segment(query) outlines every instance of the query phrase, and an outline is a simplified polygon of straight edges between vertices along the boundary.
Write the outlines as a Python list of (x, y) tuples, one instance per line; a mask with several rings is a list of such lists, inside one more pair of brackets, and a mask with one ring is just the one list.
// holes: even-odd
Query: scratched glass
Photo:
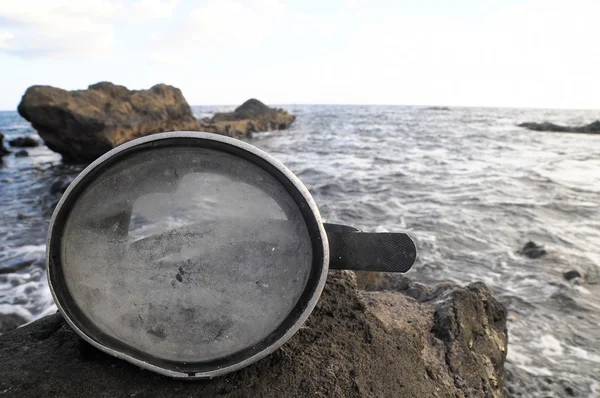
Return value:
[(231, 154), (198, 147), (180, 148), (165, 147), (131, 154), (127, 159), (102, 170), (77, 198), (69, 213), (60, 247), (64, 279), (75, 304), (101, 332), (139, 351), (164, 360), (187, 362), (204, 362), (226, 357), (260, 342), (273, 333), (295, 306), (306, 286), (312, 267), (312, 246), (305, 222), (296, 203), (283, 186), (269, 173), (251, 162)]

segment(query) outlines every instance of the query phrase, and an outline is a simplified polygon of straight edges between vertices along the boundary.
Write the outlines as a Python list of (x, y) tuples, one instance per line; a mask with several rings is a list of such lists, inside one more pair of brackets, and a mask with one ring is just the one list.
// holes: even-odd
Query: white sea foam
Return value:
[(547, 334), (540, 337), (539, 343), (534, 342), (533, 346), (540, 346), (542, 349), (542, 355), (547, 356), (553, 356), (562, 357), (564, 354), (564, 348), (561, 342), (552, 335)]

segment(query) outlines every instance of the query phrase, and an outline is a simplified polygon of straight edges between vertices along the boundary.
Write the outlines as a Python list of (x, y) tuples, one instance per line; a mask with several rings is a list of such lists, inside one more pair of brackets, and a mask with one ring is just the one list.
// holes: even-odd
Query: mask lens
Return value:
[(121, 154), (121, 158), (98, 171), (91, 182), (86, 185), (72, 204), (62, 232), (60, 251), (62, 273), (71, 298), (97, 330), (136, 350), (162, 360), (181, 362), (204, 362), (226, 357), (248, 348), (269, 337), (292, 311), (306, 287), (313, 261), (311, 241), (303, 216), (297, 204), (280, 182), (264, 168), (240, 156), (218, 150), (191, 146), (161, 146), (135, 150)]

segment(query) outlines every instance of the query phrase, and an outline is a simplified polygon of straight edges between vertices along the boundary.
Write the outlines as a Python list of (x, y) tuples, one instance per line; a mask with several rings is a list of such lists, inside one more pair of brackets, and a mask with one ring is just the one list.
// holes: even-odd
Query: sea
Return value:
[[(310, 190), (325, 221), (351, 225), (366, 231), (406, 231), (415, 239), (420, 256), (408, 276), (422, 283), (431, 284), (448, 281), (463, 285), (482, 280), (508, 308), (509, 343), (506, 366), (506, 395), (529, 397), (600, 396), (600, 135), (534, 132), (518, 127), (517, 123), (550, 121), (557, 124), (584, 125), (600, 118), (600, 111), (391, 106), (282, 105), (298, 118), (289, 130), (257, 134), (247, 141), (275, 156), (293, 171)], [(84, 167), (63, 164), (59, 155), (42, 146), (28, 150), (29, 157), (4, 156), (0, 171), (0, 319), (13, 316), (29, 322), (56, 311), (46, 280), (44, 259), (46, 236), (52, 205), (61, 195), (51, 194), (53, 183), (76, 176)], [(0, 112), (0, 131), (7, 137), (37, 134), (16, 112)], [(548, 255), (535, 260), (522, 256), (518, 251), (530, 240), (544, 247)], [(235, 109), (231, 106), (193, 106), (197, 118)], [(584, 276), (568, 282), (562, 273), (576, 269)]]

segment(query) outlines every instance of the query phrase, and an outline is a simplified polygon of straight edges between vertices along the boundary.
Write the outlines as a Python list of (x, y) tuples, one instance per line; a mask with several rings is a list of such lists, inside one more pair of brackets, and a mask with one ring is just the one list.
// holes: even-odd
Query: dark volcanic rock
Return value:
[(576, 278), (582, 278), (582, 276), (580, 272), (575, 270), (569, 270), (571, 271), (564, 272), (563, 275), (564, 278), (569, 281)]
[(600, 121), (596, 121), (588, 125), (571, 127), (573, 126), (562, 126), (547, 122), (539, 123), (522, 123), (517, 126), (521, 127), (526, 128), (530, 130), (548, 132), (564, 132), (579, 133), (600, 134)]
[(0, 160), (1, 158), (1, 157), (11, 153), (11, 152), (7, 150), (4, 146), (3, 139), (4, 141), (4, 135), (0, 133)]
[(252, 133), (261, 131), (280, 130), (288, 128), (295, 120), (294, 116), (281, 109), (270, 108), (257, 99), (249, 99), (232, 112), (228, 113), (216, 113), (213, 118), (206, 118), (201, 121), (203, 131), (227, 135), (240, 138), (251, 136)]
[(39, 142), (35, 139), (29, 136), (25, 137), (18, 137), (9, 141), (9, 144), (13, 147), (23, 148), (30, 147), (35, 147), (39, 146)]
[(504, 306), (495, 300), (483, 284), (474, 284), (463, 288), (448, 284), (431, 290), (418, 301), (397, 292), (358, 292), (354, 275), (349, 272), (331, 272), (326, 287), (316, 308), (303, 328), (283, 347), (254, 365), (229, 375), (199, 382), (178, 381), (154, 374), (102, 353), (81, 340), (66, 324), (59, 314), (50, 316), (0, 337), (0, 391), (10, 396), (27, 397), (51, 396), (72, 397), (87, 396), (92, 390), (97, 397), (163, 396), (292, 397), (503, 397), (503, 367), (507, 349), (506, 312)]
[(16, 157), (25, 157), (29, 156), (29, 153), (25, 150), (19, 150), (21, 151), (17, 151), (14, 155)]
[[(19, 326), (24, 324), (29, 321), (27, 318), (15, 312), (6, 313), (0, 312), (0, 334), (10, 331), (17, 328)], [(2, 389), (0, 389), (0, 395), (2, 395)], [(2, 268), (0, 271), (5, 271)]]
[(66, 160), (87, 162), (93, 160), (114, 147), (132, 139), (155, 133), (177, 130), (199, 130), (199, 125), (180, 90), (174, 87), (159, 83), (148, 90), (129, 90), (125, 87), (106, 82), (102, 82), (89, 86), (87, 90), (68, 91), (48, 86), (33, 86), (27, 89), (18, 107), (18, 113), (31, 123), (49, 148), (63, 155)]
[(531, 241), (528, 241), (523, 248), (519, 253), (529, 258), (534, 259), (540, 258), (546, 255), (547, 253), (543, 246), (540, 246), (535, 243)]

